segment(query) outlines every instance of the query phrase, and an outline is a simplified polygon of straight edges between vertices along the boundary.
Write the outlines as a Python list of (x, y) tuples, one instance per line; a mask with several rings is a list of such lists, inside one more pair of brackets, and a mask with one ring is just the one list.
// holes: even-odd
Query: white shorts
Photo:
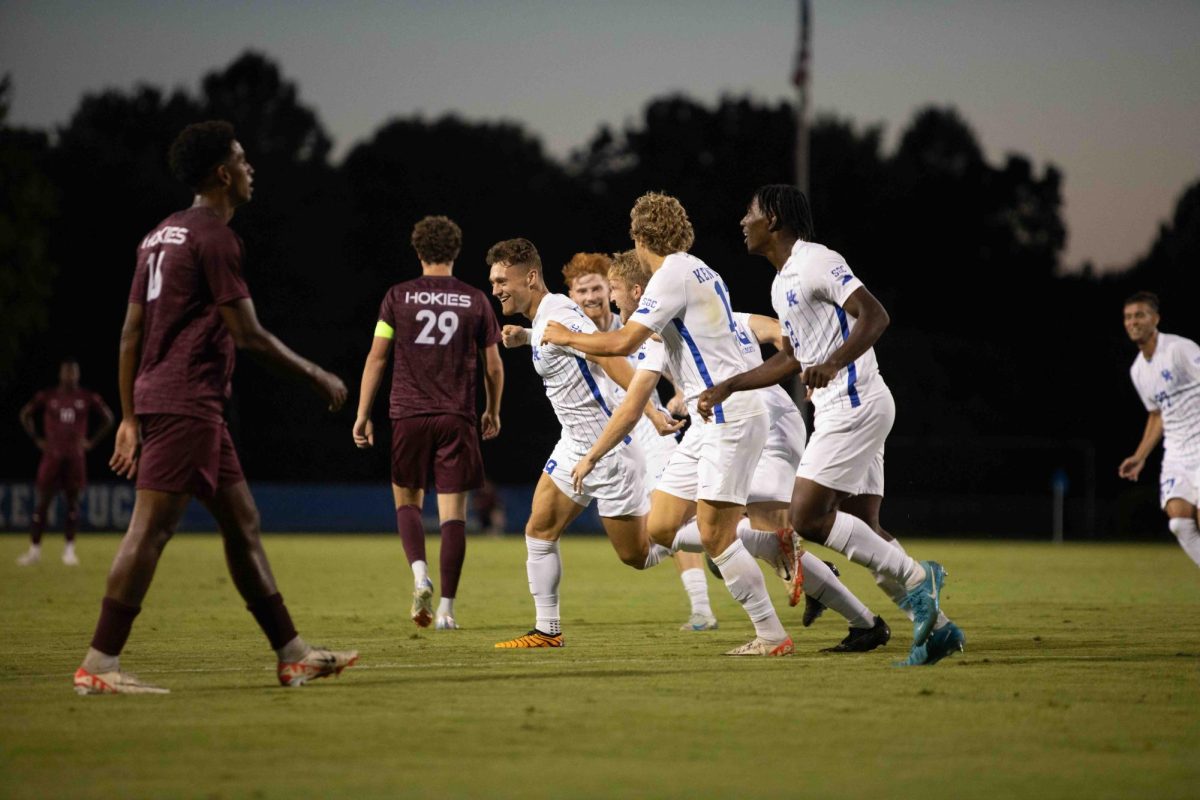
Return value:
[(647, 495), (654, 490), (665, 469), (670, 457), (678, 445), (674, 435), (660, 436), (650, 421), (643, 416), (639, 421), (632, 434), (633, 441), (639, 445), (645, 464), (644, 484)]
[(766, 413), (722, 423), (705, 423), (696, 414), (681, 445), (674, 451), (656, 487), (660, 491), (691, 501), (699, 500), (745, 504), (749, 493), (751, 480), (767, 439), (769, 421)]
[(1200, 475), (1195, 467), (1180, 462), (1163, 460), (1160, 476), (1160, 506), (1165, 510), (1168, 501), (1172, 499), (1181, 499), (1192, 505), (1199, 505), (1197, 487), (1200, 483)]
[(792, 411), (782, 415), (769, 430), (767, 441), (753, 476), (747, 503), (768, 502), (790, 502), (797, 472), (805, 447), (807, 431), (802, 415), (793, 407)]
[(578, 444), (566, 439), (560, 439), (543, 469), (555, 483), (559, 490), (577, 504), (586, 508), (594, 498), (600, 517), (645, 516), (649, 511), (648, 493), (644, 490), (644, 462), (636, 442), (616, 448), (603, 457), (585, 479), (582, 493), (575, 493), (571, 474), (575, 464), (587, 453)]
[(857, 408), (837, 409), (818, 413), (814, 421), (814, 432), (805, 449), (797, 475), (825, 487), (854, 495), (884, 495), (884, 445), (895, 418), (895, 404), (889, 389), (880, 381), (876, 391)]

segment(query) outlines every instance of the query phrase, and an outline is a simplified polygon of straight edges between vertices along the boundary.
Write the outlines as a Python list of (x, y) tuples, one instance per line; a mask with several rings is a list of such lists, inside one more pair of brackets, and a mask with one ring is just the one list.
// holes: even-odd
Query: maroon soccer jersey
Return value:
[(479, 351), (501, 340), (500, 328), (487, 296), (481, 291), (451, 276), (424, 276), (392, 287), (385, 297), (380, 310), (380, 321), (394, 331), (393, 377), (389, 415), (393, 419), (432, 414), (456, 414), (475, 420), (476, 374)]
[(43, 427), (47, 454), (58, 455), (72, 455), (81, 452), (86, 439), (91, 410), (102, 408), (103, 401), (97, 394), (82, 388), (68, 390), (57, 388), (40, 391), (33, 398), (33, 412), (43, 411)]
[(128, 302), (144, 306), (142, 354), (135, 383), (134, 406), (136, 414), (171, 414), (220, 419), (229, 396), (235, 360), (235, 344), (220, 315), (218, 306), (251, 296), (242, 276), (243, 246), (241, 239), (211, 209), (192, 208), (170, 215), (143, 239), (138, 248), (137, 266)]

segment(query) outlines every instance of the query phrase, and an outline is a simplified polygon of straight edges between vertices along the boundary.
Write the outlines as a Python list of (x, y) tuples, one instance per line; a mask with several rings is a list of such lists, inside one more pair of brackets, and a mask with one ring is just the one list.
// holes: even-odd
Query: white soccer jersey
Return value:
[(1163, 425), (1164, 461), (1182, 462), (1189, 465), (1200, 466), (1200, 346), (1184, 337), (1160, 332), (1154, 353), (1148, 361), (1138, 352), (1130, 369), (1132, 381), (1148, 412), (1161, 411)]
[(613, 408), (611, 396), (606, 395), (607, 381), (601, 382), (591, 370), (591, 365), (582, 354), (571, 348), (555, 345), (542, 347), (541, 343), (547, 323), (553, 319), (573, 331), (590, 334), (596, 332), (596, 327), (573, 301), (561, 294), (548, 294), (542, 299), (532, 323), (531, 338), (533, 366), (543, 380), (547, 396), (562, 427), (562, 436), (585, 451), (594, 443), (604, 429)]
[[(844, 301), (863, 284), (852, 273), (841, 255), (819, 244), (797, 240), (787, 261), (772, 284), (772, 304), (792, 345), (796, 359), (805, 367), (824, 363), (848, 338), (856, 322), (843, 309)], [(857, 408), (871, 394), (879, 368), (872, 347), (841, 370), (826, 387), (814, 391), (812, 401), (816, 411)]]
[[(763, 361), (760, 343), (754, 333), (750, 321), (751, 313), (735, 312), (733, 316), (737, 327), (735, 334), (747, 365), (747, 369), (752, 369), (761, 365)], [(797, 411), (797, 407), (787, 392), (778, 385), (771, 385), (758, 390), (769, 415), (772, 427), (784, 414)]]
[[(729, 291), (720, 275), (693, 256), (683, 253), (668, 255), (649, 281), (639, 307), (629, 322), (641, 324), (660, 335), (665, 346), (666, 368), (676, 381), (676, 386), (684, 393), (690, 411), (695, 413), (698, 397), (705, 389), (746, 370), (747, 366), (735, 335), (736, 326), (730, 304)], [(713, 419), (717, 424), (762, 414), (765, 409), (755, 393), (736, 393), (713, 409)]]

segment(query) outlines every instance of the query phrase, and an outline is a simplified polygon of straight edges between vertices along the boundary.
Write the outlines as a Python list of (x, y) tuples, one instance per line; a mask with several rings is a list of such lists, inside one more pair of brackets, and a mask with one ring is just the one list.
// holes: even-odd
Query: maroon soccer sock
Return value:
[(407, 559), (410, 565), (415, 561), (426, 561), (425, 535), (420, 510), (416, 505), (405, 505), (396, 509), (396, 517), (397, 529), (402, 542)]
[(246, 606), (267, 637), (273, 649), (278, 650), (298, 636), (297, 632), (282, 597), (280, 593), (276, 593)]
[(46, 524), (46, 517), (47, 509), (43, 508), (36, 508), (32, 514), (31, 519), (31, 543), (34, 545), (40, 545)]
[(73, 543), (75, 539), (79, 520), (79, 508), (74, 509), (68, 509), (65, 519), (64, 528), (65, 539), (67, 543)]
[(441, 547), (440, 556), (441, 596), (447, 598), (456, 598), (457, 587), (465, 558), (466, 543), (465, 532), (465, 522), (461, 520), (451, 520), (441, 524)]
[(111, 598), (105, 597), (102, 602), (102, 609), (91, 644), (93, 649), (110, 656), (119, 656), (130, 634), (133, 623), (141, 609)]

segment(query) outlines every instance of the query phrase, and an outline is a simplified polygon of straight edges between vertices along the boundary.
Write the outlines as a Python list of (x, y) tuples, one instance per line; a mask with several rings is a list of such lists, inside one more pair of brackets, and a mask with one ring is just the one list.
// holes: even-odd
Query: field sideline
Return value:
[[(858, 596), (893, 624), (893, 645), (868, 655), (830, 656), (816, 653), (846, 632), (832, 613), (805, 631), (773, 578), (773, 594), (799, 650), (792, 658), (733, 660), (718, 654), (751, 638), (751, 626), (720, 582), (709, 580), (720, 631), (679, 633), (688, 607), (672, 565), (642, 575), (620, 564), (603, 538), (577, 537), (564, 541), (563, 616), (567, 647), (557, 651), (493, 651), (492, 644), (532, 626), (521, 536), (471, 540), (457, 612), (462, 632), (418, 632), (407, 617), (411, 581), (395, 537), (269, 535), (266, 548), (300, 632), (312, 642), (361, 650), (360, 667), (295, 692), (276, 686), (273, 655), (229, 582), (216, 536), (181, 536), (169, 546), (123, 659), (126, 668), (174, 691), (167, 697), (78, 698), (69, 681), (88, 643), (117, 536), (86, 535), (80, 542), (81, 569), (60, 564), (61, 537), (49, 535), (41, 565), (21, 570), (12, 561), (27, 545), (24, 537), (0, 536), (0, 797), (692, 797), (985, 798), (1008, 797), (1194, 797), (1200, 774), (1200, 573), (1171, 542), (1150, 546), (905, 541), (910, 553), (941, 558), (950, 571), (944, 602), (968, 637), (968, 652), (932, 668), (899, 670), (888, 665), (905, 655), (906, 624), (863, 570), (833, 558)], [(430, 538), (430, 563), (437, 564), (437, 540)]]

